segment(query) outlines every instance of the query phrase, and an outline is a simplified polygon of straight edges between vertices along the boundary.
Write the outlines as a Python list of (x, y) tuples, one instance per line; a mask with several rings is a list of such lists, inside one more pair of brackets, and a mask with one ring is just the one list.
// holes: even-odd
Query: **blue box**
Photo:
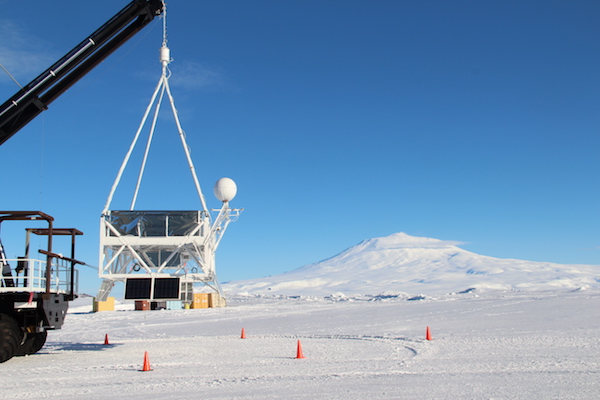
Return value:
[(183, 309), (182, 301), (181, 301), (175, 300), (177, 301), (167, 301), (166, 304), (167, 302), (166, 306), (167, 310), (179, 310)]

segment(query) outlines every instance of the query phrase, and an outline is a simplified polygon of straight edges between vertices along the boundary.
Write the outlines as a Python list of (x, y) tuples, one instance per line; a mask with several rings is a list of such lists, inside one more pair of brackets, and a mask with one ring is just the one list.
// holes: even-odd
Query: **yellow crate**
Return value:
[(225, 307), (226, 303), (225, 298), (224, 298), (217, 293), (209, 293), (208, 307), (212, 308), (215, 307)]
[(209, 306), (209, 300), (208, 293), (194, 293), (193, 301), (191, 307), (191, 308), (195, 309), (204, 308), (208, 308)]
[(110, 311), (114, 311), (115, 300), (114, 297), (107, 297), (109, 298), (105, 301), (97, 301), (94, 297), (93, 304), (93, 312)]

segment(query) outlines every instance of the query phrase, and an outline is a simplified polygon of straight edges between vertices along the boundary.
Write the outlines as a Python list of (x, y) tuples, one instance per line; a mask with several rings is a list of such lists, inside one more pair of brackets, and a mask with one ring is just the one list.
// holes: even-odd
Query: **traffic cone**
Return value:
[(105, 334), (104, 345), (109, 345), (110, 343), (109, 344), (108, 334)]
[(300, 340), (298, 340), (297, 348), (297, 352), (296, 359), (303, 359), (305, 358), (303, 354), (302, 347)]
[(241, 334), (241, 339), (246, 339), (245, 329), (243, 328), (242, 327)]
[(432, 338), (430, 328), (428, 325), (426, 328), (426, 340), (432, 340)]
[(143, 368), (139, 371), (152, 371), (152, 369), (150, 366), (150, 365), (148, 353), (147, 350), (144, 355)]

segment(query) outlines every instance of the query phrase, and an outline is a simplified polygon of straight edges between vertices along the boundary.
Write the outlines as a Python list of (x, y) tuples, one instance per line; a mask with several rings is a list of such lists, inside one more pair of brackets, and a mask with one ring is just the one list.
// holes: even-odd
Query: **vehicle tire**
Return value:
[(17, 348), (14, 354), (16, 356), (23, 356), (37, 353), (44, 345), (46, 341), (47, 335), (47, 330), (42, 332), (34, 333), (26, 333), (26, 337), (22, 344)]
[(7, 361), (13, 357), (21, 341), (23, 333), (21, 329), (13, 318), (5, 314), (0, 314), (0, 363)]

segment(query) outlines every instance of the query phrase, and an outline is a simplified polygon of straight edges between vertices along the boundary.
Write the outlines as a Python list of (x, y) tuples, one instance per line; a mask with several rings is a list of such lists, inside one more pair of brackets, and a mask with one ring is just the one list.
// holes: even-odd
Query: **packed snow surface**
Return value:
[(411, 236), (404, 233), (397, 233), (390, 236), (366, 240), (329, 259), (285, 273), (265, 278), (229, 282), (224, 287), (229, 293), (300, 294), (322, 296), (338, 292), (346, 294), (377, 294), (386, 291), (397, 291), (415, 294), (431, 294), (462, 291), (470, 288), (514, 290), (543, 290), (555, 288), (585, 288), (600, 287), (600, 265), (570, 265), (509, 259), (501, 259), (480, 255), (461, 249), (458, 242)]
[[(71, 307), (62, 330), (50, 332), (46, 346), (39, 353), (0, 364), (3, 383), (0, 387), (0, 400), (36, 398), (158, 400), (179, 399), (596, 399), (600, 390), (600, 295), (598, 267), (497, 259), (474, 254), (457, 247), (459, 243), (399, 234), (365, 241), (332, 258), (279, 276), (225, 284), (229, 295), (227, 308), (184, 310), (134, 311), (132, 302), (118, 302), (117, 311), (91, 313), (91, 298), (78, 298)], [(146, 351), (152, 371), (141, 371)], [(432, 340), (425, 340), (426, 327), (431, 328)], [(305, 359), (296, 358), (299, 342)], [(240, 338), (243, 328), (247, 338)]]
[[(313, 298), (248, 296), (231, 298), (228, 308), (191, 310), (134, 311), (129, 303), (118, 307), (121, 311), (92, 313), (89, 299), (77, 300), (62, 330), (50, 332), (47, 344), (39, 353), (25, 357), (18, 357), (0, 365), (3, 380), (0, 396), (4, 400), (41, 398), (88, 399), (398, 399), (596, 399), (600, 389), (600, 290), (563, 291), (509, 292), (498, 291), (452, 294), (412, 301), (398, 296)], [(146, 351), (153, 371), (141, 372)], [(302, 345), (304, 359), (296, 359), (298, 340)], [(424, 340), (427, 325), (431, 328), (432, 340)], [(105, 334), (109, 336), (109, 345), (104, 345)], [(246, 334), (245, 340), (240, 337), (242, 327)]]

